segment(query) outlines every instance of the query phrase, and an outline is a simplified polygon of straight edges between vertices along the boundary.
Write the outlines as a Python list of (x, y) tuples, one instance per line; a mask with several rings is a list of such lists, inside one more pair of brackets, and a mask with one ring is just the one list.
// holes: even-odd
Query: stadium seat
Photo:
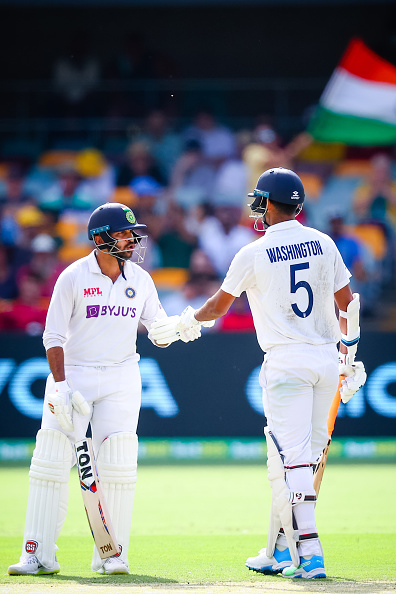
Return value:
[(368, 175), (371, 169), (371, 165), (369, 160), (357, 159), (343, 161), (337, 165), (334, 171), (334, 174), (340, 177), (364, 177)]
[(58, 255), (60, 260), (67, 264), (74, 262), (77, 259), (88, 255), (92, 250), (92, 245), (87, 236), (87, 223), (86, 216), (82, 216), (82, 212), (75, 216), (70, 213), (61, 217), (56, 226), (56, 233), (61, 238), (63, 243), (59, 250)]
[(380, 226), (372, 224), (357, 224), (359, 225), (349, 226), (348, 228), (351, 234), (356, 238), (362, 241), (371, 251), (375, 259), (379, 261), (383, 260), (386, 254), (387, 247), (387, 243), (384, 231)]
[(303, 184), (306, 195), (308, 199), (314, 201), (318, 200), (322, 190), (323, 184), (321, 177), (314, 173), (308, 172), (297, 172)]
[(130, 208), (134, 208), (137, 204), (137, 197), (135, 193), (127, 186), (125, 187), (116, 187), (113, 192), (110, 198), (110, 202), (115, 202), (123, 204), (130, 207)]
[(179, 289), (186, 283), (189, 274), (187, 269), (181, 268), (177, 268), (166, 267), (162, 268), (158, 268), (151, 271), (151, 275), (158, 290), (174, 290)]

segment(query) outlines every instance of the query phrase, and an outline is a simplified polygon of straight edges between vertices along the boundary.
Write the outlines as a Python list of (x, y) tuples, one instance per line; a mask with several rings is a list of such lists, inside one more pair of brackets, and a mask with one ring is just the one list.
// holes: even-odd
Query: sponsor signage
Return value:
[[(194, 449), (194, 438), (199, 440), (205, 452), (224, 448), (225, 440), (244, 438), (261, 440), (266, 422), (263, 413), (258, 377), (263, 357), (254, 334), (219, 334), (206, 335), (191, 344), (176, 343), (165, 349), (156, 348), (143, 334), (138, 337), (138, 351), (141, 355), (140, 367), (142, 379), (142, 406), (138, 430), (140, 440), (179, 438), (192, 438), (189, 448)], [(33, 439), (40, 427), (45, 381), (49, 371), (41, 338), (14, 334), (2, 334), (0, 342), (0, 393), (2, 408), (0, 419), (0, 449), (6, 459), (10, 440), (17, 440), (15, 446), (21, 455), (30, 450), (29, 439)], [(363, 334), (359, 347), (359, 357), (364, 361), (368, 375), (367, 384), (345, 405), (341, 403), (333, 438), (396, 438), (396, 335), (392, 333), (367, 333)], [(218, 443), (209, 441), (217, 438), (221, 439)], [(176, 452), (178, 446), (174, 444), (172, 448)], [(160, 447), (153, 442), (152, 448)]]

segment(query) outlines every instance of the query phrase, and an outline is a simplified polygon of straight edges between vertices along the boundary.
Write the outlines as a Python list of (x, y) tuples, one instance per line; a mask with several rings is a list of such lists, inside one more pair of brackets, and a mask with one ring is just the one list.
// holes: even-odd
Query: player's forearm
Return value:
[(64, 356), (64, 352), (62, 347), (50, 347), (46, 353), (51, 372), (54, 378), (55, 382), (65, 381)]
[(204, 305), (195, 312), (195, 316), (196, 320), (200, 322), (213, 320), (217, 319), (225, 314), (228, 310), (232, 304), (235, 299), (235, 297), (225, 292), (220, 289), (215, 295), (208, 299)]

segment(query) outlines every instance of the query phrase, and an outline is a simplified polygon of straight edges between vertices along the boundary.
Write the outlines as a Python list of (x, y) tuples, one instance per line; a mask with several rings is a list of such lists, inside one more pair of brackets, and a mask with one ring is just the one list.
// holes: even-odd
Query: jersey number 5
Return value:
[(291, 293), (296, 293), (298, 289), (306, 289), (308, 296), (308, 305), (306, 311), (301, 311), (298, 307), (296, 303), (292, 303), (291, 306), (295, 314), (301, 318), (305, 318), (310, 315), (313, 305), (313, 292), (311, 287), (307, 281), (299, 280), (301, 281), (296, 282), (296, 272), (300, 270), (309, 269), (309, 262), (297, 264), (291, 264), (290, 269)]

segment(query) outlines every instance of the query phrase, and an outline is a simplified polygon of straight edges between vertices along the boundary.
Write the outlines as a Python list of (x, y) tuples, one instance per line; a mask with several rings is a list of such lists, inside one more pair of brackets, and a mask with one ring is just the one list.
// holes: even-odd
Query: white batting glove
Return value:
[(189, 342), (198, 338), (201, 336), (201, 325), (198, 323), (193, 327), (188, 328), (181, 324), (179, 315), (164, 318), (156, 321), (151, 325), (149, 335), (157, 344), (162, 346), (170, 344), (178, 340), (182, 340), (184, 342)]
[(340, 392), (341, 399), (343, 403), (347, 403), (356, 392), (365, 384), (367, 377), (363, 363), (359, 361), (355, 361), (351, 364), (348, 359), (348, 354), (339, 354), (339, 374), (345, 376), (341, 383)]
[(201, 322), (195, 319), (195, 314), (196, 310), (195, 310), (189, 305), (182, 313), (180, 317), (180, 324), (188, 328), (192, 328), (198, 324), (205, 327), (210, 328), (214, 326), (216, 320), (205, 321)]
[(55, 394), (50, 394), (48, 397), (48, 405), (50, 410), (56, 417), (59, 424), (63, 430), (70, 433), (74, 431), (74, 427), (72, 417), (74, 408), (80, 415), (87, 416), (90, 412), (90, 407), (80, 392), (77, 391), (73, 392), (68, 384), (66, 380), (59, 382), (55, 382)]

